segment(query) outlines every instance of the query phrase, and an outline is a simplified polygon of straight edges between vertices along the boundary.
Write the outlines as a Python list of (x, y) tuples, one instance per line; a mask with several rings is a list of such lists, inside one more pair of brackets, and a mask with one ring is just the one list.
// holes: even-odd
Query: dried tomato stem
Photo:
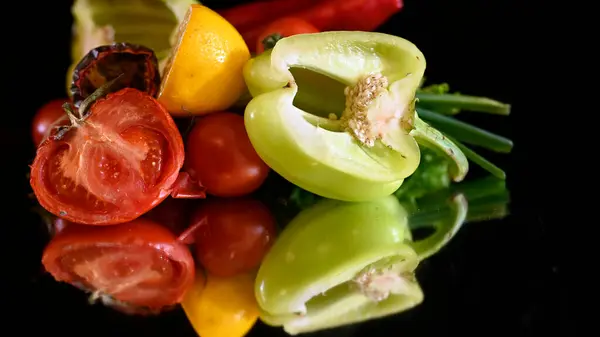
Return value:
[(62, 107), (70, 120), (72, 125), (77, 126), (82, 122), (83, 118), (83, 117), (79, 111), (78, 112), (79, 118), (76, 117), (72, 107), (70, 103), (67, 102), (62, 105)]
[(104, 84), (97, 89), (90, 95), (83, 100), (80, 105), (78, 110), (80, 119), (83, 119), (86, 114), (86, 112), (89, 107), (93, 103), (99, 99), (105, 96), (109, 93), (112, 86), (125, 75), (122, 73), (110, 81), (109, 81)]

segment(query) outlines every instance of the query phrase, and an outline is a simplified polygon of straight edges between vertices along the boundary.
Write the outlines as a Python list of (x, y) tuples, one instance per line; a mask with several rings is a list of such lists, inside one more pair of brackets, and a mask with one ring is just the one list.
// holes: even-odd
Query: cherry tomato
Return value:
[(217, 196), (226, 197), (240, 196), (248, 194), (256, 190), (265, 181), (270, 169), (258, 155), (252, 146), (245, 129), (243, 116), (228, 112), (221, 112), (208, 115), (198, 120), (190, 132), (186, 144), (186, 169), (192, 178), (196, 180), (205, 188), (207, 193)]
[(195, 241), (196, 258), (205, 268), (208, 272), (218, 276), (226, 277), (251, 271), (258, 267), (264, 256), (274, 241), (276, 234), (274, 219), (266, 206), (257, 200), (244, 198), (233, 198), (229, 199), (210, 199), (200, 205), (192, 215), (191, 225), (196, 228), (194, 235)]
[(194, 285), (186, 294), (182, 302), (182, 306), (190, 322), (199, 336), (206, 337), (243, 337), (252, 327), (258, 319), (259, 311), (254, 294), (254, 274), (244, 274), (233, 277), (223, 278), (208, 274), (206, 280), (198, 278)]
[(274, 21), (270, 24), (267, 27), (259, 36), (257, 40), (256, 49), (257, 54), (262, 53), (265, 49), (263, 41), (268, 37), (274, 34), (278, 34), (284, 37), (300, 34), (314, 33), (318, 33), (319, 31), (314, 25), (302, 19), (293, 17), (286, 17)]
[(166, 228), (149, 220), (140, 218), (128, 223), (117, 226), (106, 226), (102, 227), (71, 224), (58, 233), (45, 248), (42, 259), (43, 266), (58, 281), (82, 285), (87, 289), (109, 295), (118, 300), (139, 306), (158, 308), (175, 304), (180, 302), (186, 290), (192, 286), (195, 274), (193, 258), (186, 246), (178, 242), (173, 234)]
[(151, 96), (135, 89), (126, 88), (107, 96), (92, 105), (85, 120), (75, 123), (65, 134), (52, 136), (39, 147), (31, 169), (30, 182), (39, 204), (50, 212), (65, 219), (79, 224), (106, 225), (128, 222), (140, 216), (157, 205), (171, 193), (184, 159), (183, 141), (169, 113)]
[(32, 122), (32, 138), (35, 145), (38, 146), (48, 135), (54, 126), (67, 125), (69, 121), (65, 112), (61, 106), (68, 100), (66, 99), (55, 99), (42, 106), (36, 113)]

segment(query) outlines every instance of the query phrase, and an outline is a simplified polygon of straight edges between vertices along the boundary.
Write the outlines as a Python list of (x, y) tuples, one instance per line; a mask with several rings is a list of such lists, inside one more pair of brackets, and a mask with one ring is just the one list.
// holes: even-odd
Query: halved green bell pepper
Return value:
[(386, 34), (365, 32), (324, 32), (313, 34), (302, 34), (280, 39), (274, 48), (249, 61), (244, 68), (244, 78), (253, 97), (245, 109), (245, 125), (250, 139), (259, 156), (275, 171), (291, 182), (313, 193), (328, 198), (346, 201), (365, 201), (389, 195), (399, 188), (404, 179), (415, 171), (420, 162), (420, 151), (417, 142), (438, 148), (455, 162), (454, 180), (462, 180), (468, 168), (466, 159), (455, 145), (419, 119), (414, 109), (415, 95), (425, 71), (425, 58), (416, 46), (404, 39)]

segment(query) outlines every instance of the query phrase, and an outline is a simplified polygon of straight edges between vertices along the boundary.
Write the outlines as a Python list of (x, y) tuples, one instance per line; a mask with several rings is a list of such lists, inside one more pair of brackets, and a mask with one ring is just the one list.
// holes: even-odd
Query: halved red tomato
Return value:
[(156, 309), (179, 303), (186, 291), (193, 285), (195, 274), (193, 257), (186, 246), (178, 242), (175, 236), (166, 228), (152, 221), (140, 218), (126, 224), (100, 227), (71, 224), (58, 233), (45, 248), (42, 259), (43, 266), (56, 280), (80, 286), (101, 295), (108, 295), (117, 300), (133, 305)]
[(30, 183), (40, 204), (51, 213), (76, 223), (94, 225), (108, 225), (128, 222), (140, 216), (157, 205), (171, 193), (184, 159), (184, 147), (182, 138), (170, 114), (150, 95), (133, 88), (125, 88), (102, 99), (93, 104), (83, 120), (74, 123), (68, 131), (52, 136), (38, 148), (31, 170)]

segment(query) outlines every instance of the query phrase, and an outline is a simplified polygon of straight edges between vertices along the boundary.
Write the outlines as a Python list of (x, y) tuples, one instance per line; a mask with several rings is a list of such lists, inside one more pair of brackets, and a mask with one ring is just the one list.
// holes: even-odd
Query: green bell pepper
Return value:
[(245, 126), (252, 144), (261, 158), (276, 172), (292, 183), (323, 197), (345, 201), (366, 201), (392, 194), (419, 165), (420, 157), (419, 144), (435, 148), (454, 162), (453, 179), (462, 180), (468, 169), (467, 161), (456, 145), (419, 119), (414, 108), (416, 91), (422, 79), (425, 68), (425, 58), (418, 48), (407, 40), (386, 34), (365, 32), (324, 32), (291, 36), (278, 41), (274, 48), (250, 60), (244, 68), (244, 77), (253, 99), (247, 105), (245, 113)]
[(325, 329), (372, 319), (405, 311), (421, 303), (423, 299), (423, 294), (414, 274), (419, 262), (441, 248), (452, 236), (464, 221), (466, 203), (460, 196), (453, 199), (455, 214), (450, 214), (446, 220), (434, 224), (437, 232), (421, 241), (414, 242), (408, 225), (409, 213), (393, 195), (366, 202), (346, 202), (329, 199), (323, 199), (301, 212), (289, 223), (262, 262), (255, 282), (255, 295), (261, 311), (261, 321), (273, 326), (283, 326), (286, 332), (295, 334)]

